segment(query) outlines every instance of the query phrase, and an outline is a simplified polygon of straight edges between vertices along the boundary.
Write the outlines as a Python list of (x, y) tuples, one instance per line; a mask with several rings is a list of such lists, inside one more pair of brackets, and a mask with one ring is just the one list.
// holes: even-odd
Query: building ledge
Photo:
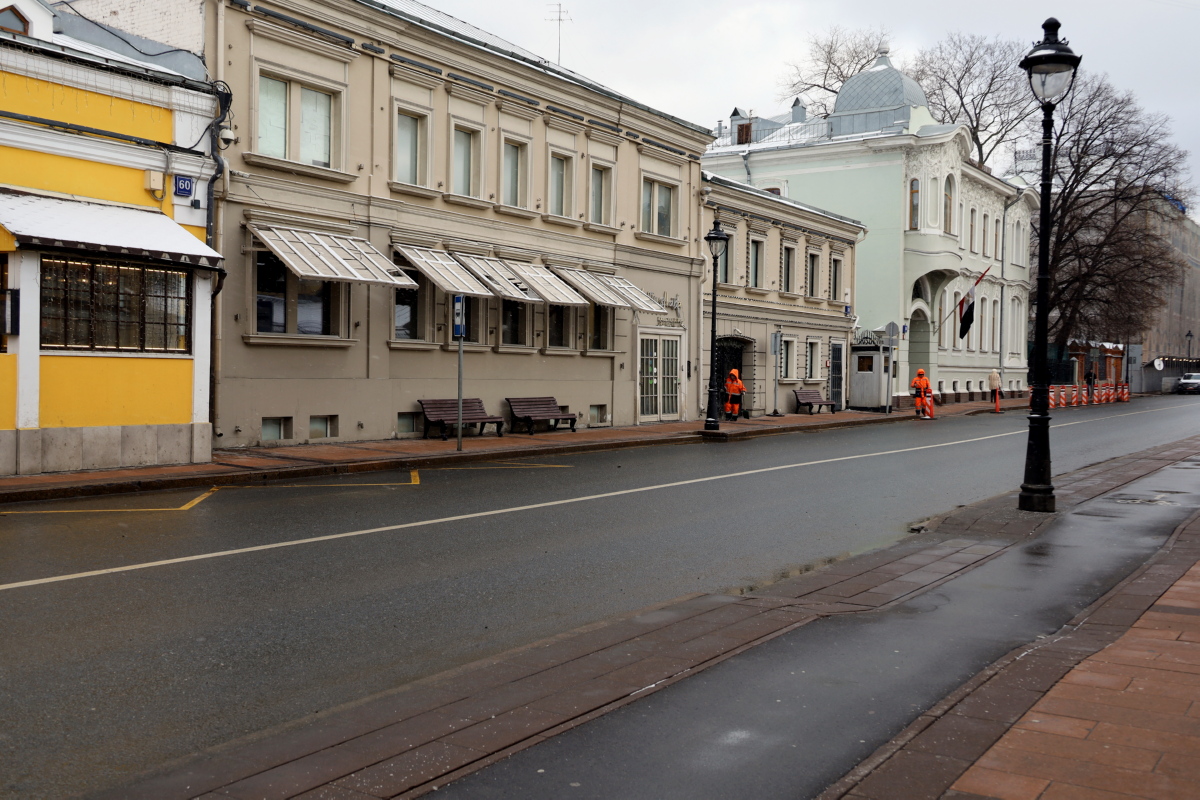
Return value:
[(493, 208), (494, 204), (475, 197), (449, 193), (443, 194), (443, 200), (448, 203), (482, 209), (488, 209)]
[(622, 229), (613, 226), (591, 222), (585, 222), (582, 227), (588, 231), (613, 236), (618, 235)]
[(581, 227), (583, 223), (581, 221), (565, 216), (543, 213), (541, 217), (543, 221), (549, 223), (566, 227)]
[[(462, 348), (464, 352), (488, 352), (492, 349), (490, 345), (464, 342)], [(443, 350), (451, 352), (457, 352), (459, 345), (457, 341), (449, 343), (444, 343), (440, 345)]]
[(540, 348), (539, 352), (543, 355), (552, 356), (576, 356), (582, 354), (579, 350), (571, 348), (559, 347), (547, 347), (549, 346)]
[(669, 245), (677, 247), (682, 247), (687, 244), (687, 240), (643, 231), (634, 231), (635, 238), (639, 240)]
[(771, 294), (773, 290), (761, 287), (747, 286), (746, 285), (745, 290), (748, 294), (765, 295)]
[(515, 345), (496, 345), (493, 350), (498, 353), (531, 355), (537, 353), (539, 348), (533, 346)]
[(358, 179), (357, 175), (344, 172), (339, 170), (311, 165), (251, 152), (246, 152), (241, 155), (247, 164), (275, 170), (347, 184), (352, 183)]
[(348, 348), (358, 343), (359, 339), (352, 339), (333, 336), (305, 335), (286, 334), (243, 334), (242, 339), (245, 344), (257, 346), (288, 346), (338, 348)]
[(619, 355), (623, 354), (616, 351), (606, 350), (596, 350), (586, 350), (581, 353), (584, 357), (604, 358), (612, 359)]
[(389, 339), (387, 343), (389, 349), (396, 350), (432, 350), (440, 347), (440, 343), (421, 340), (409, 340), (405, 339), (399, 340), (393, 339)]
[(496, 212), (502, 214), (527, 219), (534, 219), (541, 215), (537, 212), (533, 211), (526, 208), (497, 203), (493, 206)]
[(435, 198), (444, 194), (440, 191), (423, 186), (396, 181), (389, 181), (388, 185), (392, 192), (427, 198)]

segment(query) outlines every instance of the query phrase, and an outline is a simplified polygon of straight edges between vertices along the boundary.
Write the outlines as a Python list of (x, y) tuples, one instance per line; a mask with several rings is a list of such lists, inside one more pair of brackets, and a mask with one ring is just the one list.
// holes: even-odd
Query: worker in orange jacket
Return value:
[(933, 400), (931, 385), (923, 369), (918, 369), (917, 375), (910, 384), (910, 388), (914, 390), (916, 415), (920, 418), (934, 419)]
[(725, 383), (725, 390), (727, 397), (724, 407), (726, 421), (732, 421), (738, 419), (743, 396), (746, 390), (744, 383), (740, 379), (738, 369), (731, 369)]

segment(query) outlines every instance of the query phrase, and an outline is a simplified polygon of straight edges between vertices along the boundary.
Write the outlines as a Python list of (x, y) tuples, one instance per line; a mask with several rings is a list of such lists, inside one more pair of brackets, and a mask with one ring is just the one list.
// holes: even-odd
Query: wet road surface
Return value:
[[(792, 567), (893, 542), (915, 521), (1014, 488), (1022, 474), (1026, 419), (1013, 413), (763, 438), (739, 444), (645, 448), (433, 471), (369, 474), (283, 486), (220, 490), (182, 511), (144, 511), (187, 506), (205, 493), (187, 491), (7, 507), (0, 516), (0, 620), (7, 642), (0, 655), (0, 796), (63, 796), (121, 783), (168, 760), (550, 635), (690, 592), (760, 585)], [(1068, 411), (1055, 418), (1053, 437), (1056, 473), (1200, 433), (1200, 402), (1167, 397)], [(99, 570), (117, 571), (25, 587), (14, 584)], [(192, 561), (128, 570), (141, 564), (182, 558)]]

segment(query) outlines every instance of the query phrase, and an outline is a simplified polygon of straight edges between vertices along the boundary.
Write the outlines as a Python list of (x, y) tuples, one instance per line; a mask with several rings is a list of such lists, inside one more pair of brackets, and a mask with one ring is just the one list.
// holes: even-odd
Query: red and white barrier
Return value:
[(1076, 407), (1080, 405), (1079, 391), (1079, 387), (1077, 385), (1071, 387), (1071, 399), (1070, 406)]

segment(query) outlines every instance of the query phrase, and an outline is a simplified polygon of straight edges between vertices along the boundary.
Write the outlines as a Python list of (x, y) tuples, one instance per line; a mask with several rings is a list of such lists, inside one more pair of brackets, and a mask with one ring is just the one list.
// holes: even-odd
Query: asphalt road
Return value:
[[(904, 535), (908, 523), (1014, 488), (1022, 477), (1025, 417), (1011, 413), (771, 437), (730, 445), (656, 447), (432, 471), (370, 474), (284, 486), (220, 490), (181, 510), (205, 494), (194, 490), (0, 508), (0, 752), (0, 797), (61, 797), (123, 783), (143, 771), (204, 748), (593, 621), (685, 594), (763, 584), (799, 565), (884, 545)], [(1053, 421), (1054, 467), (1058, 473), (1200, 432), (1200, 400), (1166, 397), (1062, 412)]]

